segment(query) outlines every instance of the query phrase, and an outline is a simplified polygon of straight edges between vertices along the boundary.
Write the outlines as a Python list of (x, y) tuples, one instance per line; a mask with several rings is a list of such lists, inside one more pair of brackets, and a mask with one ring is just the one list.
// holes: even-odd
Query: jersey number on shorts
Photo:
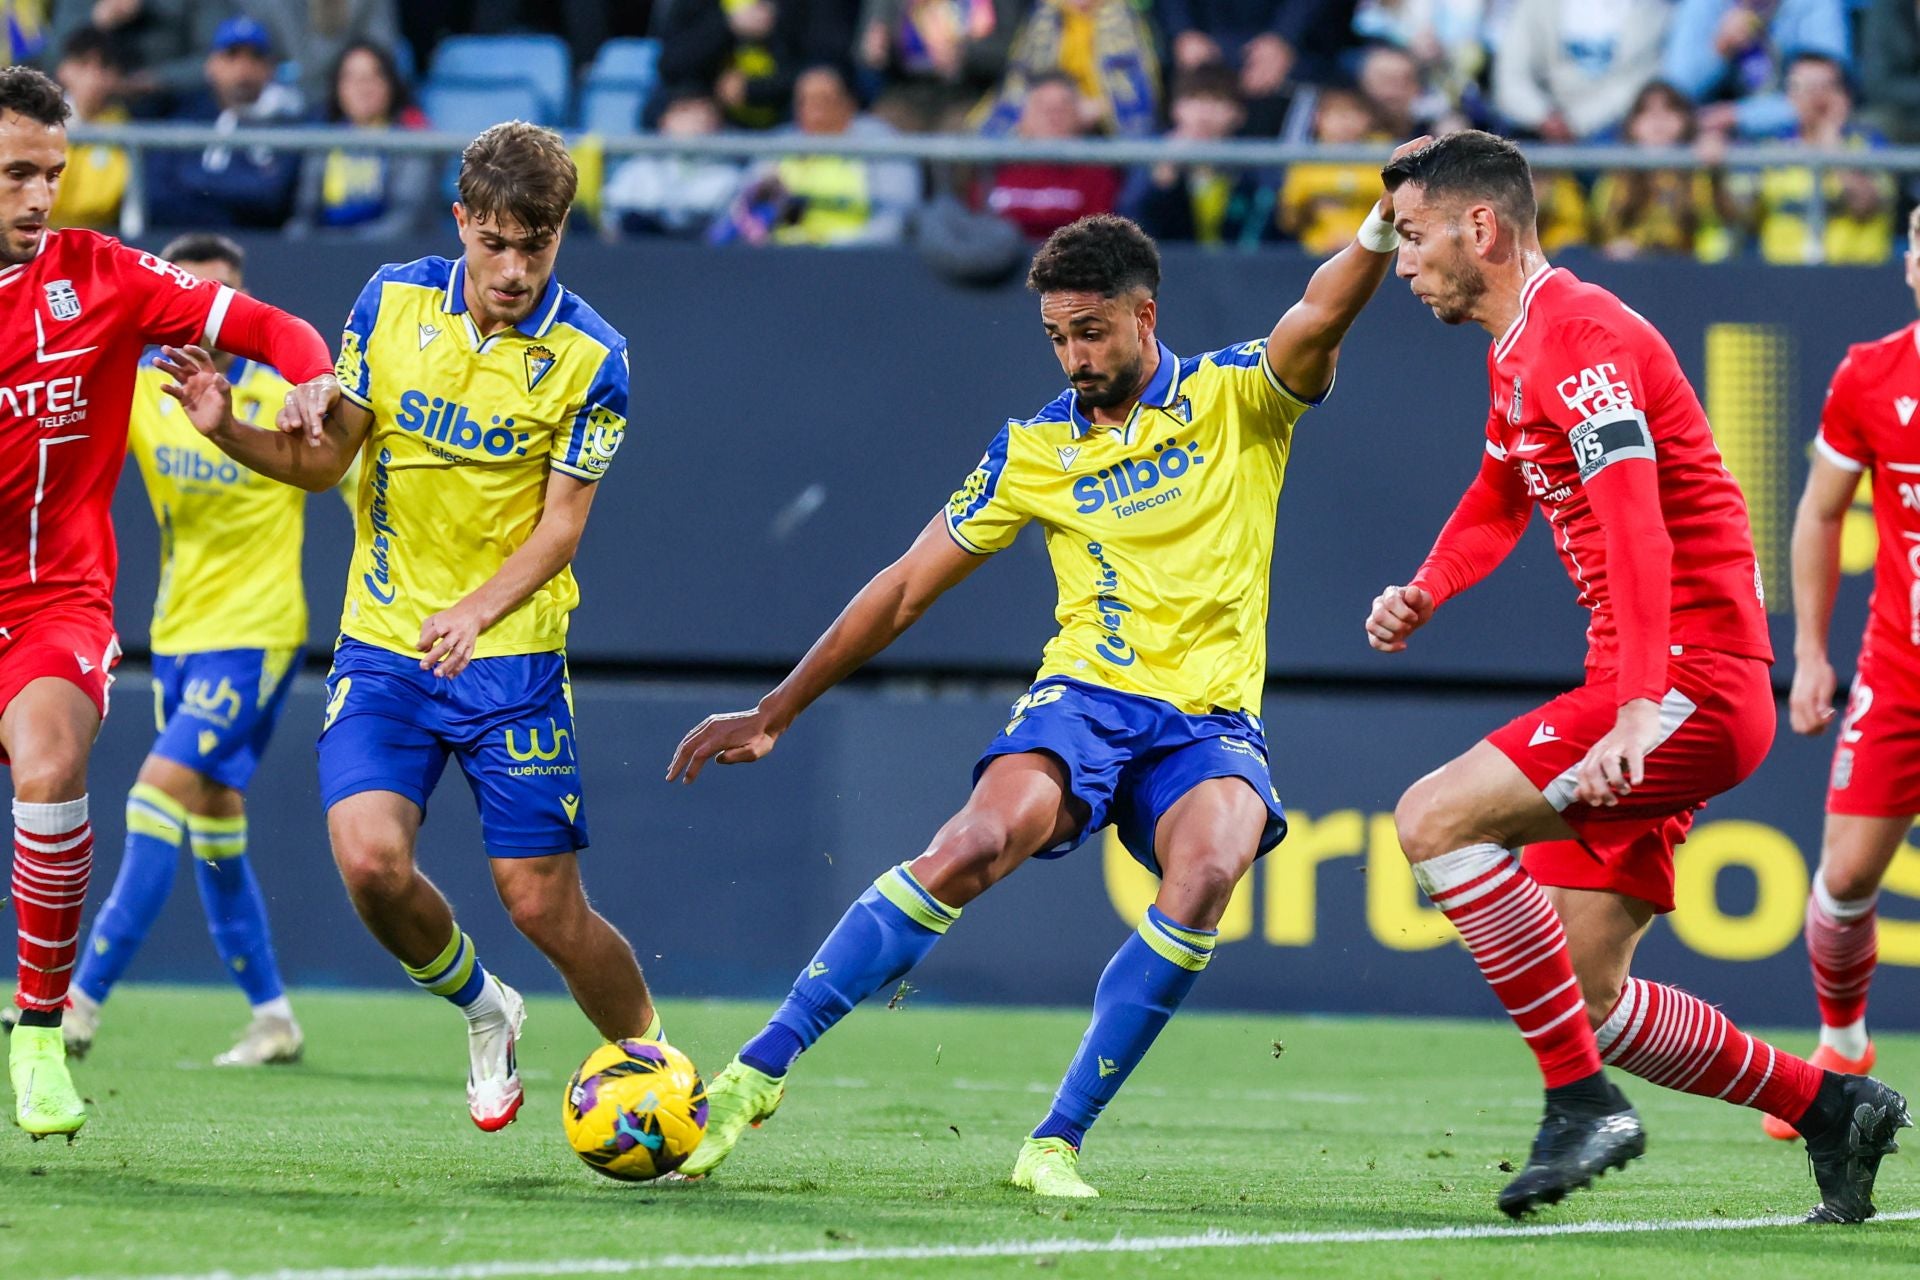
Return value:
[(1003, 732), (1010, 735), (1019, 726), (1028, 711), (1058, 701), (1068, 691), (1065, 685), (1049, 685), (1031, 690), (1014, 703), (1010, 712), (1011, 718)]
[(325, 710), (325, 715), (322, 732), (324, 733), (334, 722), (350, 690), (352, 683), (352, 676), (340, 678), (334, 687)]

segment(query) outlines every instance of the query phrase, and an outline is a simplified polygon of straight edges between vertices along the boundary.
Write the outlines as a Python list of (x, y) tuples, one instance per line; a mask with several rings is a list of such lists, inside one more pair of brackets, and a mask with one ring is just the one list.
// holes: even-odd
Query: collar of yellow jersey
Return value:
[[(550, 276), (547, 286), (529, 314), (513, 327), (523, 334), (534, 339), (543, 336), (552, 326), (560, 308), (564, 290), (556, 276)], [(443, 311), (450, 314), (462, 314), (468, 310), (464, 295), (465, 264), (463, 257), (455, 261), (443, 300)]]
[[(1123, 439), (1130, 439), (1132, 425), (1140, 407), (1169, 408), (1176, 402), (1180, 378), (1178, 357), (1163, 343), (1156, 340), (1159, 358), (1158, 367), (1139, 397), (1138, 403), (1122, 429)], [(1074, 437), (1079, 438), (1096, 429), (1096, 425), (1081, 412), (1077, 391), (1069, 391), (1069, 411)]]

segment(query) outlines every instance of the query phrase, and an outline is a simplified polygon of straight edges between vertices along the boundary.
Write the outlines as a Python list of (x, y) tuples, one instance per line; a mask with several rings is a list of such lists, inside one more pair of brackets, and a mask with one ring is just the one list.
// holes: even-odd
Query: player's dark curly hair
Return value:
[(1429, 197), (1441, 200), (1464, 199), (1492, 204), (1506, 219), (1523, 228), (1536, 225), (1537, 209), (1530, 168), (1519, 148), (1513, 142), (1481, 130), (1463, 130), (1443, 137), (1386, 165), (1382, 171), (1382, 180), (1389, 193), (1410, 182), (1420, 185)]
[(58, 84), (42, 71), (25, 65), (12, 65), (0, 70), (0, 111), (11, 111), (47, 127), (64, 126), (70, 114), (70, 109)]
[(195, 263), (220, 262), (225, 263), (237, 272), (245, 270), (245, 249), (226, 235), (208, 232), (190, 232), (177, 237), (165, 245), (160, 256), (168, 262), (191, 262)]
[(1028, 288), (1038, 293), (1059, 292), (1092, 292), (1112, 298), (1135, 288), (1145, 289), (1149, 296), (1156, 296), (1161, 274), (1159, 253), (1155, 242), (1133, 221), (1111, 213), (1086, 216), (1052, 233), (1034, 257), (1027, 280)]

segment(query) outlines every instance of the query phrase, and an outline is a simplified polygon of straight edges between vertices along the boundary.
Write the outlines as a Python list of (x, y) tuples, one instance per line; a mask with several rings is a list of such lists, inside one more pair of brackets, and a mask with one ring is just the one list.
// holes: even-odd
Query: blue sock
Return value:
[(1059, 1137), (1078, 1148), (1105, 1105), (1113, 1099), (1209, 962), (1218, 932), (1182, 927), (1151, 905), (1137, 931), (1126, 939), (1105, 970), (1096, 988), (1092, 1021), (1059, 1088), (1047, 1118), (1032, 1133), (1033, 1138)]
[(188, 821), (198, 887), (211, 937), (225, 967), (254, 1007), (279, 998), (284, 992), (273, 950), (263, 897), (246, 855), (247, 830), (246, 817), (210, 818), (195, 816)]
[(905, 863), (885, 872), (846, 912), (818, 950), (764, 1030), (745, 1044), (739, 1056), (743, 1063), (770, 1076), (783, 1076), (800, 1053), (868, 996), (894, 982), (920, 962), (961, 913), (936, 900), (913, 876)]
[(478, 958), (471, 940), (456, 924), (449, 942), (434, 960), (419, 968), (402, 964), (415, 986), (446, 999), (473, 1017), (476, 1004), (486, 992), (488, 975)]
[(95, 1002), (106, 1000), (137, 952), (171, 892), (187, 827), (186, 808), (157, 787), (136, 783), (127, 801), (127, 835), (122, 859), (110, 895), (96, 917), (73, 984)]

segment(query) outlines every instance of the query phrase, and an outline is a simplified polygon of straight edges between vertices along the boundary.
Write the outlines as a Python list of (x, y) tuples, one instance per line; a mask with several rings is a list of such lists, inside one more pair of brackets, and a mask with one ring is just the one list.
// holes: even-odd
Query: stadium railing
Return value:
[[(1339, 145), (1252, 140), (1195, 143), (1166, 139), (1085, 139), (1048, 141), (938, 134), (856, 138), (803, 136), (789, 133), (725, 133), (691, 138), (652, 134), (602, 138), (599, 143), (610, 161), (643, 154), (767, 160), (797, 154), (964, 165), (1030, 162), (1122, 167), (1180, 164), (1232, 169), (1277, 169), (1305, 162), (1383, 164), (1391, 151), (1389, 144)], [(143, 154), (152, 149), (195, 150), (216, 146), (320, 153), (344, 147), (360, 152), (457, 157), (471, 138), (464, 134), (434, 131), (358, 131), (296, 127), (219, 129), (205, 125), (139, 124), (71, 127), (70, 141), (115, 146), (128, 151), (130, 174), (121, 214), (120, 234), (132, 239), (146, 230)], [(1920, 174), (1920, 147), (1832, 150), (1763, 143), (1730, 147), (1715, 168), (1733, 172), (1786, 168)], [(1692, 150), (1609, 145), (1524, 145), (1535, 168), (1555, 172), (1694, 170), (1706, 167)], [(1811, 235), (1817, 243), (1826, 217), (1824, 183), (1814, 182), (1807, 211)]]

